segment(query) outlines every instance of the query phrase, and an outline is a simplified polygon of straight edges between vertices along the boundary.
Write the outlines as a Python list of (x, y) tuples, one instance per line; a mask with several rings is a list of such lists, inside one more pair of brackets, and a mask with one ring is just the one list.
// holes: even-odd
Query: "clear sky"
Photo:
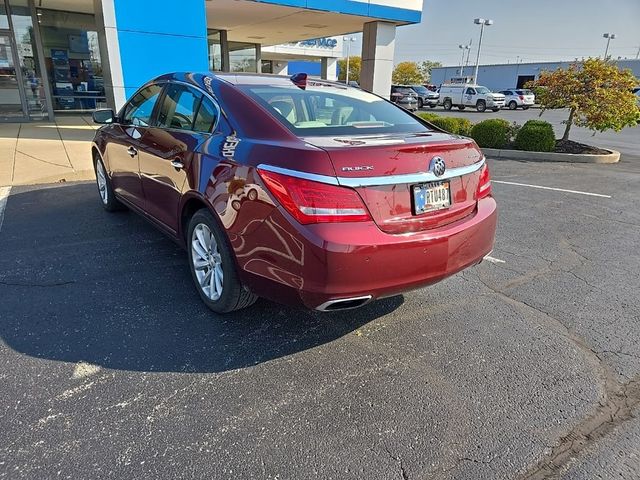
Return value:
[[(542, 0), (530, 1), (498, 0), (424, 0), (422, 24), (398, 28), (396, 43), (396, 62), (407, 60), (417, 61), (426, 60), (440, 61), (447, 66), (460, 64), (461, 53), (458, 44), (468, 44), (472, 38), (471, 64), (475, 63), (480, 27), (472, 22), (477, 17), (494, 19), (494, 25), (485, 28), (480, 60), (481, 64), (515, 62), (519, 56), (523, 62), (572, 60), (576, 57), (603, 56), (607, 41), (601, 35), (606, 32), (616, 33), (617, 38), (611, 41), (609, 53), (613, 58), (622, 57), (635, 58), (640, 46), (640, 0)], [(359, 41), (354, 51), (360, 51)]]

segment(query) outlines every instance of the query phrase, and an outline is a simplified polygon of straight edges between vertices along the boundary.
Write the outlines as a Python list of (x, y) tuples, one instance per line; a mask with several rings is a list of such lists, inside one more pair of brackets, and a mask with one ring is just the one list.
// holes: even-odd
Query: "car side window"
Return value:
[(168, 128), (187, 130), (192, 130), (197, 109), (199, 105), (202, 95), (197, 91), (186, 86), (171, 83), (167, 87), (158, 117), (158, 126)]
[(161, 85), (154, 84), (143, 89), (134, 96), (127, 105), (123, 117), (123, 123), (138, 126), (149, 126), (155, 105), (162, 88)]
[(215, 104), (207, 97), (203, 96), (194, 123), (194, 130), (200, 132), (211, 132), (217, 122), (219, 114), (219, 111)]
[(474, 95), (476, 93), (474, 89), (472, 88), (467, 88), (465, 93), (468, 95)]

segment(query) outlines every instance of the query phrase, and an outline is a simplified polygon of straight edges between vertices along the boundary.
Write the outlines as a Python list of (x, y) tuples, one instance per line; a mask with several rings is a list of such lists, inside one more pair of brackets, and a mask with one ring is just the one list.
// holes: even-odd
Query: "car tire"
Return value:
[(422, 99), (418, 99), (418, 109), (422, 109), (424, 107), (424, 103)]
[(258, 298), (244, 287), (240, 281), (235, 260), (229, 241), (213, 216), (207, 209), (200, 209), (190, 218), (186, 242), (190, 269), (196, 289), (202, 300), (208, 308), (217, 313), (226, 313), (245, 308), (251, 306)]
[(511, 110), (516, 110), (517, 108), (517, 103), (515, 101), (511, 101), (510, 103), (509, 101), (508, 108)]
[(453, 105), (450, 99), (446, 99), (443, 103), (443, 106), (445, 110), (451, 110)]
[(486, 110), (486, 102), (483, 100), (479, 100), (476, 105), (476, 109), (477, 111), (482, 113), (483, 112)]
[(104, 209), (109, 212), (113, 212), (125, 209), (123, 204), (116, 198), (111, 184), (111, 180), (108, 175), (106, 169), (102, 160), (98, 154), (94, 154), (94, 169), (96, 177), (96, 182), (101, 202)]

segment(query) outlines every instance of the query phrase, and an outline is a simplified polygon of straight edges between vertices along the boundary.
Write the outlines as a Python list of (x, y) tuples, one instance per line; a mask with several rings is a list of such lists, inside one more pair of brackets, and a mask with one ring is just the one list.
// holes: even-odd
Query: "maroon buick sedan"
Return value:
[(361, 307), (370, 301), (430, 285), (480, 262), (493, 248), (497, 214), (484, 155), (472, 140), (446, 133), (388, 101), (367, 92), (336, 83), (314, 80), (301, 73), (292, 77), (201, 73), (173, 73), (156, 78), (139, 89), (118, 113), (105, 109), (94, 113), (94, 121), (105, 124), (97, 131), (92, 150), (100, 199), (107, 212), (126, 207), (139, 213), (186, 248), (194, 284), (205, 305), (217, 312), (228, 312), (251, 305), (259, 297), (324, 311)]

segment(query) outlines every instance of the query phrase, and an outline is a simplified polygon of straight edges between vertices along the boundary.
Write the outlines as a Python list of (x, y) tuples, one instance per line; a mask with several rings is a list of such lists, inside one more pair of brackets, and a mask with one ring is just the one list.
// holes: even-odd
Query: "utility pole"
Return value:
[(607, 60), (610, 43), (611, 40), (616, 38), (616, 34), (614, 33), (604, 33), (602, 37), (607, 39), (607, 42), (605, 51), (604, 60)]
[(477, 85), (478, 79), (479, 61), (484, 27), (487, 26), (493, 25), (493, 20), (489, 19), (477, 18), (474, 19), (474, 23), (481, 26), (481, 29), (479, 41), (474, 77), (474, 81)]

